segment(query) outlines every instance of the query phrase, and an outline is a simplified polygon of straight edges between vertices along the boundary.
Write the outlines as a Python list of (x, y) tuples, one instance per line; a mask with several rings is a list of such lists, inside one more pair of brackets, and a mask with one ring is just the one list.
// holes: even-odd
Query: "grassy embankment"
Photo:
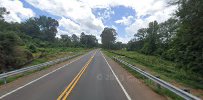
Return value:
[(35, 59), (29, 64), (25, 66), (31, 65), (35, 65), (38, 64), (52, 60), (59, 58), (60, 58), (64, 57), (69, 56), (80, 53), (81, 51), (81, 53), (87, 51), (88, 51), (88, 49), (80, 48), (41, 48), (39, 49), (43, 49), (44, 53), (43, 56), (38, 58), (39, 55), (41, 55), (41, 53), (37, 53), (33, 54), (37, 59)]
[[(42, 54), (40, 52), (36, 53), (33, 54), (33, 56), (37, 59), (35, 59), (31, 62), (23, 66), (25, 67), (33, 65), (35, 65), (49, 61), (54, 60), (60, 58), (67, 57), (65, 56), (70, 56), (80, 53), (84, 53), (90, 50), (91, 49), (77, 48), (39, 48), (44, 51), (43, 55), (40, 57), (38, 57)], [(42, 70), (48, 68), (48, 67), (48, 66), (41, 69), (34, 71), (24, 72), (26, 73), (16, 75), (11, 77), (8, 77), (7, 80), (8, 83), (13, 81), (16, 80), (16, 79), (26, 75), (28, 75), (37, 71)], [(0, 85), (4, 84), (3, 80), (0, 80)]]
[[(155, 76), (159, 76), (161, 80), (162, 79), (173, 84), (174, 85), (180, 88), (186, 87), (190, 89), (192, 93), (196, 93), (194, 94), (201, 97), (203, 96), (202, 92), (203, 94), (202, 88), (203, 90), (203, 78), (199, 75), (195, 73), (190, 71), (186, 71), (182, 69), (178, 68), (176, 64), (172, 62), (164, 60), (159, 57), (146, 55), (138, 53), (139, 52), (131, 51), (119, 50), (117, 51), (113, 51), (109, 52), (105, 51), (105, 52), (109, 57), (118, 56), (122, 57), (121, 59), (129, 63), (134, 65), (143, 70), (150, 73)], [(147, 80), (143, 77), (137, 73), (126, 67), (124, 68), (126, 69), (132, 73), (135, 76), (139, 78), (144, 79), (145, 83), (158, 93), (166, 95), (172, 98), (173, 99), (182, 99), (180, 98), (179, 98), (172, 93), (164, 89), (157, 88), (155, 84), (148, 80)]]

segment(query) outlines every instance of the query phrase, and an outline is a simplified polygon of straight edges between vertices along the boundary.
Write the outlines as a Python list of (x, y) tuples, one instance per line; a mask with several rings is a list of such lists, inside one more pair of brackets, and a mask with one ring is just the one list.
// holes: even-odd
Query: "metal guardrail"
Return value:
[(56, 64), (60, 62), (63, 62), (64, 61), (75, 57), (81, 55), (81, 53), (71, 56), (66, 57), (57, 59), (52, 61), (50, 61), (40, 64), (27, 67), (12, 71), (11, 71), (4, 73), (0, 74), (0, 79), (4, 79), (4, 83), (6, 83), (6, 78), (17, 74), (23, 73), (29, 71), (33, 71), (47, 66)]
[(137, 72), (151, 80), (157, 84), (158, 84), (163, 87), (178, 95), (183, 98), (187, 100), (201, 100), (201, 99), (193, 95), (178, 88), (158, 78), (138, 68), (122, 60), (117, 57), (113, 57), (113, 59), (127, 66), (135, 71), (137, 71)]

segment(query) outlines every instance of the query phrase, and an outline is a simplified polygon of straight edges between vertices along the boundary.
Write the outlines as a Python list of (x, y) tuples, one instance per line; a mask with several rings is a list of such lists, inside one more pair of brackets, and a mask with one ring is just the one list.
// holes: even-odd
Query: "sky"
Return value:
[(43, 15), (51, 17), (59, 21), (59, 25), (58, 29), (57, 37), (60, 37), (60, 35), (65, 34), (70, 35), (75, 34), (79, 36), (81, 32), (85, 32), (87, 34), (91, 34), (96, 36), (99, 41), (101, 40), (100, 35), (105, 27), (110, 27), (116, 29), (117, 33), (118, 33), (116, 41), (120, 41), (126, 43), (133, 38), (136, 33), (138, 29), (147, 27), (149, 22), (156, 20), (160, 23), (165, 21), (171, 17), (177, 8), (176, 6), (170, 6), (166, 3), (170, 0), (0, 0), (0, 7), (5, 7), (11, 14), (4, 16), (7, 22), (22, 22), (31, 17), (38, 17)]

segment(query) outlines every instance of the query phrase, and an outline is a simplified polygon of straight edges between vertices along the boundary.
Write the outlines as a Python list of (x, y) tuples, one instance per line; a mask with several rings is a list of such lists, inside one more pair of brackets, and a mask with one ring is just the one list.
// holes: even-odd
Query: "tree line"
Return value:
[(127, 45), (127, 50), (132, 51), (134, 50), (144, 54), (150, 55), (154, 55), (159, 56), (163, 58), (177, 63), (179, 67), (180, 67), (187, 70), (191, 70), (197, 72), (201, 74), (203, 73), (203, 0), (177, 0), (169, 3), (172, 5), (178, 5), (178, 9), (175, 13), (173, 17), (164, 22), (160, 23), (156, 21), (154, 21), (149, 23), (147, 28), (143, 28), (139, 29), (135, 35), (134, 39), (130, 40)]
[(9, 10), (8, 12), (5, 7), (0, 7), (0, 71), (6, 71), (14, 69), (19, 68), (25, 63), (33, 59), (33, 54), (37, 52), (41, 52), (41, 54), (45, 53), (45, 52), (42, 48), (48, 48), (69, 47), (77, 47), (90, 48), (97, 47), (98, 45), (98, 41), (94, 35), (86, 35), (83, 31), (79, 37), (73, 33), (71, 36), (65, 34), (60, 36), (60, 38), (56, 37), (57, 32), (57, 28), (59, 25), (58, 21), (50, 17), (45, 16), (33, 17), (26, 20), (20, 23), (15, 22), (11, 22), (9, 23), (4, 20), (4, 15), (9, 14)]
[(202, 74), (203, 72), (203, 0), (177, 0), (169, 2), (169, 5), (178, 5), (178, 9), (175, 11), (173, 16), (165, 22), (159, 23), (156, 20), (149, 23), (148, 27), (139, 29), (135, 34), (133, 39), (128, 42), (127, 45), (123, 44), (120, 42), (116, 42), (116, 37), (117, 33), (115, 29), (111, 28), (105, 28), (102, 33), (101, 36), (102, 47), (108, 49), (114, 49), (112, 50), (125, 48), (129, 51), (137, 51), (144, 54), (158, 56), (164, 59), (175, 62), (177, 63), (177, 67), (184, 68), (182, 69), (193, 71)]

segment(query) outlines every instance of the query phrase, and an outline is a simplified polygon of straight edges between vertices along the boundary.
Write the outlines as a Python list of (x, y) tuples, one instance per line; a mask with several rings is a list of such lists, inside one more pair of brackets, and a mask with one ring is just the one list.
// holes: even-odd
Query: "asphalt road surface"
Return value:
[(111, 67), (106, 60), (102, 53), (98, 50), (95, 50), (77, 59), (72, 62), (53, 71), (20, 87), (1, 96), (0, 95), (0, 99), (5, 100), (67, 100), (121, 100), (131, 100), (130, 96), (129, 95), (115, 74)]

